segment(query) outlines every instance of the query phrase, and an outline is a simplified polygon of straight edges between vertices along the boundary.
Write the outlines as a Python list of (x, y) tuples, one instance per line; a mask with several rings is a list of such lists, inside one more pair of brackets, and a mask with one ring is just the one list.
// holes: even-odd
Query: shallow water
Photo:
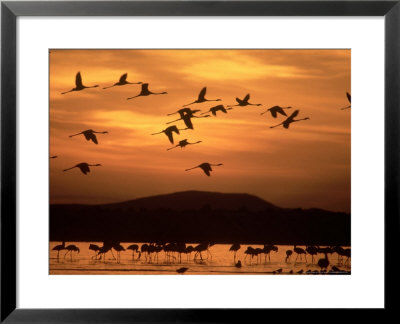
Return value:
[[(184, 275), (193, 274), (197, 275), (212, 274), (216, 275), (243, 274), (273, 274), (277, 269), (282, 269), (281, 274), (289, 274), (290, 270), (295, 274), (302, 269), (306, 275), (308, 271), (320, 270), (317, 261), (325, 256), (321, 253), (314, 257), (314, 263), (310, 255), (306, 255), (307, 261), (298, 257), (297, 262), (295, 252), (291, 257), (291, 261), (285, 262), (287, 250), (293, 250), (293, 246), (277, 245), (278, 252), (271, 251), (270, 261), (263, 256), (251, 258), (243, 253), (248, 246), (255, 248), (263, 248), (262, 245), (242, 245), (236, 256), (236, 261), (241, 260), (242, 268), (235, 267), (233, 252), (229, 251), (231, 245), (225, 244), (216, 244), (209, 248), (210, 254), (202, 253), (202, 260), (198, 257), (194, 260), (195, 252), (190, 255), (182, 254), (180, 263), (177, 252), (169, 261), (162, 250), (158, 255), (158, 262), (154, 253), (151, 260), (146, 260), (143, 253), (138, 261), (138, 254), (133, 255), (136, 260), (132, 260), (132, 252), (128, 250), (121, 252), (119, 261), (113, 258), (111, 252), (107, 252), (105, 260), (97, 260), (93, 257), (95, 253), (88, 249), (90, 243), (84, 242), (66, 242), (66, 246), (73, 244), (80, 248), (80, 253), (75, 252), (69, 253), (64, 257), (66, 251), (61, 251), (57, 259), (57, 252), (51, 249), (62, 242), (50, 242), (50, 255), (49, 262), (50, 274), (73, 274), (84, 275), (127, 274), (131, 275), (138, 274), (179, 274), (175, 271), (183, 266), (188, 268)], [(338, 263), (338, 254), (334, 253), (328, 256), (330, 263), (328, 270), (335, 266), (350, 273), (351, 267), (351, 259), (345, 265), (344, 262)], [(121, 243), (125, 248), (134, 243)], [(103, 242), (91, 242), (101, 247)], [(113, 251), (114, 256), (117, 257), (117, 252)], [(140, 247), (143, 243), (136, 243)]]

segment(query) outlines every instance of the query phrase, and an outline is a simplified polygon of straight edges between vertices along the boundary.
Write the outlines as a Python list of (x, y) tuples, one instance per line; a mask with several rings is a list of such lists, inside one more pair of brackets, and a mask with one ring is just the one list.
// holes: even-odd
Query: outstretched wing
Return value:
[(346, 95), (350, 103), (351, 103), (351, 95), (347, 92), (346, 91)]
[(243, 100), (243, 101), (247, 102), (250, 98), (250, 94), (247, 94)]
[(288, 129), (290, 124), (289, 122), (284, 122), (283, 125), (284, 128)]
[(201, 101), (205, 99), (206, 89), (206, 87), (204, 87), (200, 92), (198, 98), (199, 101)]
[(236, 102), (237, 100), (238, 104), (241, 104), (242, 102), (242, 100), (238, 98), (236, 98)]
[(142, 92), (147, 92), (148, 90), (148, 88), (149, 84), (147, 83), (143, 83), (142, 86)]
[(183, 119), (184, 122), (187, 128), (192, 129), (193, 129), (193, 125), (190, 117), (189, 116), (185, 116)]
[(281, 108), (280, 107), (276, 109), (276, 112), (282, 115), (287, 116), (286, 112)]
[(97, 138), (95, 134), (91, 132), (89, 133), (85, 133), (85, 137), (88, 141), (91, 140), (96, 144), (98, 144)]
[(293, 112), (288, 119), (293, 119), (294, 118), (298, 115), (299, 111), (300, 110), (297, 110)]
[(272, 109), (273, 110), (270, 110), (272, 116), (275, 118), (277, 117), (277, 113), (276, 110)]
[(126, 73), (124, 74), (120, 77), (119, 82), (122, 83), (126, 82), (127, 76), (129, 74)]
[(173, 133), (172, 135), (172, 130), (170, 131), (166, 131), (165, 133), (167, 136), (171, 144), (174, 144)]
[(207, 168), (206, 167), (202, 167), (202, 169), (207, 176), (210, 176), (210, 171), (212, 171), (211, 167)]
[(82, 78), (80, 73), (79, 71), (76, 75), (76, 78), (75, 83), (77, 88), (79, 88), (83, 86), (82, 82)]
[(78, 164), (77, 166), (81, 171), (83, 173), (86, 175), (89, 171), (90, 173), (90, 170), (87, 164), (85, 163), (80, 163), (82, 164)]

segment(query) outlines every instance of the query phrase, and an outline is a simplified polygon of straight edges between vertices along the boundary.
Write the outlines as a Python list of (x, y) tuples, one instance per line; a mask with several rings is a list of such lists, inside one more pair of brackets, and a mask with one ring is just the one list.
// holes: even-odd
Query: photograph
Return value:
[(351, 275), (351, 49), (124, 49), (51, 48), (48, 53), (49, 81), (49, 275)]

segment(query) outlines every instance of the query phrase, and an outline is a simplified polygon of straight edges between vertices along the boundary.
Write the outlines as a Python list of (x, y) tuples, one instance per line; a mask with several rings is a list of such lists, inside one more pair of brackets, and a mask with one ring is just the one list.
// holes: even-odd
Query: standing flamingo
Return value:
[(89, 249), (94, 251), (95, 253), (93, 257), (92, 255), (92, 259), (95, 258), (97, 258), (98, 253), (100, 249), (100, 247), (98, 245), (94, 244), (90, 244), (89, 247)]
[(240, 106), (247, 106), (249, 105), (260, 106), (263, 104), (253, 104), (249, 103), (250, 95), (251, 94), (247, 94), (243, 99), (237, 98), (236, 97), (236, 101), (239, 103), (237, 105), (229, 106), (227, 107)]
[(138, 254), (139, 250), (139, 246), (136, 244), (131, 244), (133, 245), (129, 245), (126, 249), (128, 250), (132, 250), (132, 260), (134, 260), (134, 255), (136, 251)]
[(71, 244), (71, 245), (66, 246), (66, 248), (65, 248), (67, 251), (64, 256), (64, 259), (69, 252), (70, 254), (71, 260), (72, 262), (72, 253), (73, 251), (78, 253), (78, 254), (80, 253), (80, 249), (75, 245)]
[(71, 89), (71, 90), (61, 93), (62, 94), (64, 94), (75, 91), (79, 91), (83, 90), (87, 88), (95, 88), (100, 86), (98, 85), (90, 86), (88, 87), (83, 85), (82, 82), (82, 78), (80, 73), (79, 71), (76, 75), (76, 77), (75, 81), (76, 87)]
[(291, 256), (293, 252), (292, 250), (288, 250), (286, 251), (286, 255), (285, 262), (288, 263), (286, 262), (290, 261)]
[(205, 86), (200, 92), (198, 96), (198, 99), (191, 103), (184, 105), (183, 106), (183, 107), (196, 103), (202, 103), (208, 101), (221, 101), (221, 99), (214, 99), (210, 100), (205, 98), (205, 96), (207, 89)]
[(173, 147), (167, 149), (167, 150), (171, 150), (177, 147), (179, 147), (183, 148), (187, 146), (188, 145), (192, 145), (197, 144), (202, 142), (203, 141), (199, 141), (192, 143), (188, 142), (188, 140), (186, 139), (179, 141), (179, 143)]
[(142, 82), (133, 83), (129, 82), (126, 80), (128, 75), (127, 73), (126, 73), (122, 75), (117, 83), (115, 83), (111, 86), (105, 87), (102, 89), (108, 89), (115, 86), (120, 86), (130, 84), (142, 84)]
[(210, 176), (210, 173), (212, 170), (211, 166), (219, 166), (223, 165), (222, 163), (216, 164), (211, 164), (206, 162), (194, 167), (184, 170), (187, 171), (197, 168), (201, 168), (207, 176)]
[(241, 248), (240, 244), (236, 243), (235, 243), (230, 247), (229, 251), (233, 251), (234, 253), (234, 263), (236, 263), (236, 255), (237, 251)]
[(328, 253), (324, 253), (325, 257), (326, 258), (322, 258), (318, 260), (318, 265), (321, 269), (321, 273), (323, 269), (326, 271), (328, 266), (329, 266), (329, 262), (327, 254)]
[(56, 245), (56, 246), (52, 248), (52, 250), (57, 251), (57, 260), (59, 260), (59, 253), (61, 250), (65, 250), (66, 249), (65, 245), (65, 241), (63, 241), (61, 245)]
[(89, 164), (85, 162), (82, 162), (70, 168), (62, 170), (65, 171), (67, 171), (77, 167), (78, 168), (82, 171), (81, 172), (85, 174), (85, 175), (90, 172), (90, 170), (89, 166), (101, 166), (101, 164)]
[(95, 131), (91, 129), (89, 129), (76, 134), (70, 135), (69, 136), (70, 138), (75, 136), (83, 134), (87, 141), (93, 140), (92, 141), (96, 144), (98, 144), (98, 141), (96, 136), (95, 133), (104, 134), (108, 134), (108, 132), (107, 131), (99, 132)]
[(156, 93), (154, 92), (149, 91), (148, 88), (149, 84), (147, 83), (143, 83), (141, 86), (141, 91), (138, 95), (131, 97), (127, 98), (127, 100), (128, 100), (141, 96), (158, 95), (167, 94), (167, 92)]
[(346, 109), (351, 108), (351, 96), (347, 91), (346, 94), (348, 100), (350, 104), (349, 106), (341, 108), (341, 110), (342, 110)]
[(265, 113), (269, 112), (271, 113), (272, 117), (276, 118), (278, 113), (282, 115), (287, 116), (286, 111), (285, 113), (284, 109), (290, 109), (293, 107), (289, 106), (287, 107), (273, 106), (268, 109), (260, 114), (261, 115), (265, 114)]
[(311, 118), (307, 117), (302, 119), (295, 120), (294, 118), (298, 115), (299, 111), (300, 110), (297, 110), (293, 112), (286, 120), (279, 124), (274, 126), (269, 127), (271, 128), (274, 128), (279, 126), (282, 125), (283, 125), (284, 128), (288, 129), (290, 124), (294, 122), (302, 121), (303, 120), (307, 120)]
[(293, 249), (296, 254), (298, 255), (296, 255), (295, 264), (299, 255), (300, 255), (300, 261), (302, 257), (303, 254), (306, 262), (307, 262), (306, 255), (306, 251), (304, 249), (296, 247), (296, 246), (295, 244)]
[(179, 135), (181, 133), (178, 131), (182, 130), (186, 130), (188, 128), (182, 129), (178, 129), (176, 125), (172, 125), (174, 126), (170, 126), (160, 132), (151, 134), (151, 135), (155, 135), (163, 133), (167, 136), (171, 144), (174, 144), (173, 133), (174, 132)]

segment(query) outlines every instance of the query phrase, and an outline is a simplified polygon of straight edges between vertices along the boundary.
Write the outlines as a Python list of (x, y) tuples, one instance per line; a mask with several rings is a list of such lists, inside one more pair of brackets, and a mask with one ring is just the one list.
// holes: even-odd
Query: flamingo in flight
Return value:
[(101, 166), (101, 164), (92, 164), (92, 165), (85, 162), (82, 162), (70, 168), (62, 170), (65, 171), (66, 171), (70, 170), (74, 168), (79, 168), (84, 175), (85, 173), (85, 175), (90, 172), (90, 166)]
[(176, 112), (167, 114), (167, 116), (170, 116), (175, 114), (179, 114), (180, 116), (181, 117), (185, 115), (186, 113), (191, 114), (193, 114), (197, 112), (199, 112), (202, 110), (193, 110), (190, 108), (182, 108), (177, 111)]
[(156, 93), (154, 92), (149, 91), (148, 86), (150, 85), (147, 83), (142, 83), (141, 87), (141, 91), (138, 95), (131, 97), (127, 98), (127, 100), (128, 100), (141, 96), (158, 95), (167, 94), (167, 92)]
[[(236, 97), (236, 101), (239, 103), (236, 105), (233, 106), (247, 106), (249, 105), (260, 106), (263, 104), (253, 104), (249, 103), (250, 95), (251, 94), (247, 94), (243, 99), (237, 98)], [(230, 107), (234, 107), (232, 106), (227, 106)]]
[(171, 150), (177, 147), (179, 147), (183, 148), (187, 146), (188, 145), (192, 145), (197, 144), (202, 142), (203, 141), (199, 141), (192, 143), (188, 142), (188, 140), (186, 139), (179, 141), (179, 143), (175, 146), (167, 149), (167, 150)]
[(96, 144), (98, 144), (97, 138), (95, 134), (95, 133), (104, 134), (108, 134), (108, 132), (107, 131), (99, 132), (95, 131), (91, 129), (89, 129), (73, 135), (68, 136), (70, 137), (70, 138), (78, 135), (83, 134), (87, 141), (93, 140), (92, 141)]
[(210, 176), (210, 172), (212, 171), (212, 166), (219, 166), (223, 165), (222, 163), (216, 164), (211, 164), (206, 162), (194, 167), (184, 170), (187, 171), (197, 168), (201, 168), (206, 175), (209, 176)]
[(108, 89), (115, 86), (120, 86), (130, 84), (142, 84), (142, 82), (138, 82), (134, 83), (129, 82), (126, 80), (128, 75), (127, 73), (126, 73), (122, 75), (117, 83), (114, 83), (114, 85), (102, 88), (104, 89)]
[(194, 113), (200, 111), (198, 110), (191, 110), (189, 109), (186, 113), (182, 113), (180, 118), (176, 120), (165, 123), (168, 124), (181, 120), (183, 120), (185, 124), (188, 129), (194, 129), (193, 124), (191, 120), (193, 118), (206, 118), (211, 116), (209, 115), (201, 116), (195, 116)]
[(174, 126), (170, 126), (160, 132), (151, 134), (151, 135), (155, 135), (163, 133), (167, 136), (171, 144), (174, 144), (173, 133), (174, 132), (179, 135), (181, 133), (178, 131), (182, 130), (186, 130), (188, 128), (182, 129), (178, 129), (176, 125), (172, 125)]
[(227, 109), (228, 110), (234, 109), (232, 107), (228, 108), (226, 108), (222, 105), (218, 105), (216, 106), (215, 106), (209, 109), (207, 112), (201, 113), (201, 115), (205, 114), (209, 112), (213, 113), (211, 114), (215, 116), (216, 116), (218, 111), (220, 111), (226, 114), (227, 113)]
[(196, 103), (202, 103), (208, 101), (221, 101), (221, 99), (214, 99), (210, 100), (205, 98), (205, 96), (207, 89), (205, 86), (200, 92), (198, 96), (198, 99), (191, 103), (184, 105), (183, 106), (183, 107)]
[(346, 109), (351, 108), (351, 96), (347, 91), (346, 94), (348, 100), (350, 104), (349, 106), (341, 108), (341, 110), (342, 110)]
[(71, 90), (64, 92), (60, 93), (63, 94), (64, 94), (75, 91), (79, 91), (83, 90), (87, 88), (95, 88), (100, 86), (98, 85), (90, 86), (88, 87), (83, 85), (82, 82), (82, 78), (80, 73), (79, 71), (76, 75), (76, 77), (75, 81), (76, 87), (71, 89)]
[(270, 112), (272, 116), (272, 117), (277, 118), (277, 113), (281, 114), (282, 115), (287, 116), (286, 111), (285, 113), (284, 109), (288, 109), (293, 108), (290, 106), (286, 107), (274, 106), (268, 109), (260, 114), (261, 115), (266, 114), (264, 113)]
[(294, 122), (303, 121), (301, 120), (306, 120), (311, 119), (308, 117), (304, 118), (296, 120), (297, 119), (293, 119), (298, 115), (299, 111), (300, 110), (297, 110), (293, 112), (286, 120), (279, 124), (274, 126), (270, 126), (270, 128), (274, 128), (279, 126), (282, 125), (283, 125), (284, 128), (288, 129), (290, 124)]

